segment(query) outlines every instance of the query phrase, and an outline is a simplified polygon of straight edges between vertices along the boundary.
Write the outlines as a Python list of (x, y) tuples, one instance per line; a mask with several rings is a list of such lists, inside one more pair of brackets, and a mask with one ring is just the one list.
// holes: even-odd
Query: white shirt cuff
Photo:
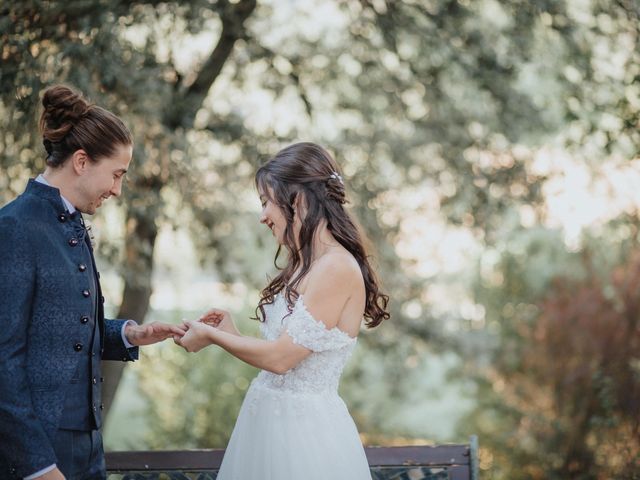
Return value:
[(131, 320), (127, 320), (122, 326), (121, 333), (122, 339), (124, 344), (126, 348), (131, 348), (136, 346), (132, 344), (127, 340), (127, 338), (125, 334), (125, 329), (127, 325), (137, 325), (136, 321)]
[(54, 464), (26, 477), (24, 477), (24, 480), (31, 480), (36, 478), (55, 469), (58, 465)]

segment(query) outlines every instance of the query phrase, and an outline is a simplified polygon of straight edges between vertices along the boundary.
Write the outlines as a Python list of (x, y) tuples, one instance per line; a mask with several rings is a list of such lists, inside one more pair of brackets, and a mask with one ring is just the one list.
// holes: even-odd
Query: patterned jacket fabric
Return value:
[(65, 402), (67, 388), (91, 339), (92, 330), (85, 317), (97, 319), (101, 334), (101, 359), (106, 360), (132, 361), (137, 359), (138, 348), (125, 348), (120, 331), (125, 320), (104, 320), (102, 295), (98, 279), (88, 277), (92, 269), (83, 264), (79, 242), (88, 241), (83, 228), (66, 210), (58, 189), (30, 180), (24, 193), (0, 210), (0, 478), (21, 478), (57, 462), (52, 445)]

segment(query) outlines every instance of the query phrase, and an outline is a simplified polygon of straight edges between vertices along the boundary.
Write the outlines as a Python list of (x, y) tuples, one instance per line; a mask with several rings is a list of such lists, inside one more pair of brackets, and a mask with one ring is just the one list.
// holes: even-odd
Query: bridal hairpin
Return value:
[(330, 176), (329, 178), (338, 180), (342, 185), (344, 185), (343, 178), (338, 173), (334, 171)]

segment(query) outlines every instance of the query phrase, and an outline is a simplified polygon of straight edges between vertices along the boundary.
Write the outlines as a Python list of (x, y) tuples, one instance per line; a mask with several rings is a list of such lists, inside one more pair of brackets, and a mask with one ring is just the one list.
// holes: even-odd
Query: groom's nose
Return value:
[(122, 189), (122, 181), (119, 177), (119, 179), (116, 179), (112, 187), (109, 192), (114, 196), (119, 197), (121, 193)]

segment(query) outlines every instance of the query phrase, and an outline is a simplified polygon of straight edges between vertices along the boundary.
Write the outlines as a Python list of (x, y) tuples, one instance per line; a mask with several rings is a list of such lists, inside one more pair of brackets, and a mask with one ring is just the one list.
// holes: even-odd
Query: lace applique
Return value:
[(282, 295), (277, 295), (273, 303), (265, 306), (266, 319), (259, 326), (264, 339), (274, 341), (285, 331), (298, 344), (310, 349), (312, 353), (295, 367), (282, 375), (266, 371), (260, 372), (254, 383), (255, 387), (262, 387), (281, 392), (316, 394), (323, 392), (335, 397), (342, 371), (354, 348), (357, 340), (337, 328), (327, 329), (324, 323), (316, 320), (306, 309), (300, 296), (296, 302), (292, 312), (289, 312), (286, 301)]
[(314, 318), (306, 308), (303, 302), (302, 295), (300, 295), (297, 300), (292, 313), (284, 319), (286, 332), (292, 338), (293, 342), (315, 352), (320, 352), (340, 349), (353, 344), (357, 340), (351, 337), (345, 332), (335, 327), (328, 329), (324, 323)]

